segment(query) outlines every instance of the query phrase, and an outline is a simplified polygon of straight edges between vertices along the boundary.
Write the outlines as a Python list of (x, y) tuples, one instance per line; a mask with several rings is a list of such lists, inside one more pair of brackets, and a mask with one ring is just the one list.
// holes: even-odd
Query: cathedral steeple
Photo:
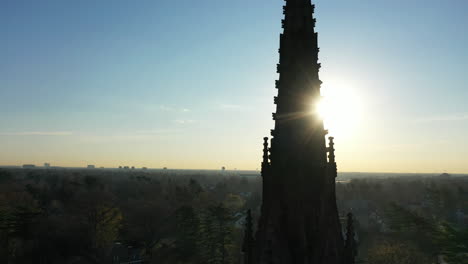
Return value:
[(303, 153), (307, 156), (312, 154), (315, 163), (326, 163), (325, 145), (322, 141), (325, 134), (322, 121), (314, 109), (320, 98), (320, 88), (321, 82), (318, 75), (319, 70), (317, 34), (314, 29), (315, 21), (312, 15), (314, 7), (309, 0), (287, 0), (283, 9), (285, 17), (282, 21), (284, 30), (280, 37), (280, 62), (277, 67), (280, 79), (275, 83), (279, 95), (275, 98), (276, 110), (274, 116), (275, 128), (272, 132), (273, 138), (284, 138), (284, 140), (272, 139), (271, 156), (272, 164), (276, 158), (281, 158), (277, 152), (284, 153), (283, 148), (293, 147), (297, 144), (314, 144), (319, 147), (313, 149), (308, 147), (308, 151), (313, 150), (314, 153)]
[(283, 32), (280, 37), (280, 57), (277, 69), (279, 80), (275, 82), (279, 95), (273, 99), (277, 109), (273, 116), (275, 127), (271, 132), (271, 145), (268, 149), (268, 138), (264, 138), (262, 169), (263, 183), (263, 200), (259, 222), (254, 244), (253, 256), (248, 264), (262, 264), (266, 263), (285, 264), (295, 263), (322, 264), (344, 264), (344, 243), (336, 205), (335, 188), (336, 166), (333, 138), (330, 138), (329, 148), (325, 143), (326, 132), (322, 120), (314, 109), (321, 98), (319, 73), (317, 33), (315, 31), (314, 7), (309, 0), (287, 0), (284, 9)]
[(287, 0), (285, 5), (283, 8), (283, 14), (285, 15), (285, 19), (282, 20), (282, 25), (285, 31), (285, 32), (294, 31), (309, 31), (314, 29), (315, 25), (315, 19), (312, 18), (312, 14), (314, 13), (315, 6), (311, 4), (310, 0)]

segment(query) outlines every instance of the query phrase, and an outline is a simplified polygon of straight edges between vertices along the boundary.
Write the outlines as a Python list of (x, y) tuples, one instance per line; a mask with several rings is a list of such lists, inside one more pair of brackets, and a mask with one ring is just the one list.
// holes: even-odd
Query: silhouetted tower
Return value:
[(335, 196), (335, 178), (337, 174), (335, 159), (333, 138), (329, 137), (330, 143), (326, 148), (325, 136), (328, 132), (324, 128), (323, 122), (315, 109), (321, 98), (319, 72), (317, 34), (314, 29), (316, 21), (313, 17), (314, 7), (309, 0), (286, 0), (284, 11), (285, 18), (282, 22), (284, 30), (280, 37), (280, 62), (277, 66), (279, 80), (275, 82), (279, 94), (274, 99), (277, 111), (272, 115), (275, 122), (275, 129), (271, 131), (271, 148), (268, 148), (268, 138), (264, 139), (262, 170), (263, 184), (263, 200), (258, 227), (254, 244), (253, 259), (244, 264), (339, 264), (348, 263), (344, 251), (344, 245)]

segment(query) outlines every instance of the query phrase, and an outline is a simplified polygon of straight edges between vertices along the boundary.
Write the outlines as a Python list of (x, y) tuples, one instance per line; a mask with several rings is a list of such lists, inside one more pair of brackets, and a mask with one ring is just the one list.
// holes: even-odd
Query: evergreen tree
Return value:
[(195, 260), (198, 259), (198, 252), (197, 243), (199, 232), (199, 228), (200, 222), (198, 217), (194, 210), (192, 206), (183, 206), (176, 211), (176, 242), (177, 253), (180, 259), (183, 261)]

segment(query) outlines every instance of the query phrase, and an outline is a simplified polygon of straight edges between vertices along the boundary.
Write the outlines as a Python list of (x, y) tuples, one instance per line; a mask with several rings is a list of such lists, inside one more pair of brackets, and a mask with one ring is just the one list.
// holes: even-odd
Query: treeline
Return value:
[(258, 179), (225, 175), (195, 175), (175, 176), (167, 172), (131, 172), (87, 170), (0, 170), (0, 263), (116, 263), (116, 256), (123, 255), (115, 250), (117, 244), (132, 248), (133, 258), (141, 258), (147, 263), (239, 263), (242, 231), (242, 222), (246, 208), (254, 208), (260, 205)]
[(352, 180), (348, 183), (337, 184), (337, 192), (338, 204), (342, 211), (353, 211), (357, 218), (359, 242), (359, 262), (363, 263), (384, 264), (413, 264), (440, 263), (444, 262), (457, 264), (468, 263), (468, 177), (455, 177), (445, 174), (438, 177), (420, 177), (414, 176), (380, 179), (369, 178)]
[[(0, 263), (123, 263), (127, 260), (141, 260), (145, 263), (241, 263), (242, 256), (241, 251), (245, 213), (250, 208), (256, 223), (261, 203), (261, 178), (217, 172), (182, 173), (122, 170), (42, 170), (0, 169)], [(468, 248), (468, 177), (431, 177), (365, 178), (337, 184), (337, 201), (341, 217), (351, 211), (355, 215), (357, 239), (359, 243), (358, 263), (382, 264), (437, 263), (441, 257), (449, 263), (466, 263)]]

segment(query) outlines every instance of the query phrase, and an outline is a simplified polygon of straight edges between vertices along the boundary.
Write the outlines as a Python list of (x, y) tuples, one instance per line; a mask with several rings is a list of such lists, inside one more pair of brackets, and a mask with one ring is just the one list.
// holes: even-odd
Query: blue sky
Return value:
[[(275, 72), (283, 0), (228, 1), (220, 0), (140, 0), (136, 1), (110, 0), (55, 1), (3, 0), (0, 5), (0, 164), (50, 163), (65, 166), (84, 166), (88, 164), (110, 167), (122, 165), (157, 167), (218, 169), (222, 166), (241, 169), (256, 169), (260, 161), (262, 137), (269, 134), (272, 123)], [(328, 128), (337, 136), (337, 155), (340, 171), (468, 172), (468, 103), (468, 54), (467, 49), (468, 1), (462, 0), (360, 0), (316, 0), (316, 14), (322, 67), (321, 76), (325, 96), (333, 97), (350, 91), (359, 97), (361, 112), (352, 129), (337, 124)]]

